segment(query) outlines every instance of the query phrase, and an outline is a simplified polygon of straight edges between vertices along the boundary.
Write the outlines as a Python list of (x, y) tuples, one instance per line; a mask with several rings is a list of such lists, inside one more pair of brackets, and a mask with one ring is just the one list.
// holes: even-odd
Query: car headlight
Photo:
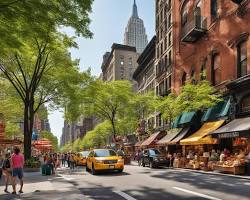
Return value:
[(153, 158), (154, 161), (158, 161), (158, 158)]
[(103, 160), (95, 160), (97, 161), (95, 162), (100, 164), (104, 162)]
[(118, 162), (119, 163), (124, 163), (124, 160), (123, 159), (119, 159)]

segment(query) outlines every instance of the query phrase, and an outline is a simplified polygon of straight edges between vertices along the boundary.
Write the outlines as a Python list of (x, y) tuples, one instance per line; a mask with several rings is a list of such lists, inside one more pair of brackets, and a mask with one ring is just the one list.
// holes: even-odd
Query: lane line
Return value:
[(201, 197), (211, 200), (223, 200), (221, 199), (207, 195), (200, 193), (189, 190), (187, 190), (182, 188), (176, 187), (171, 187), (173, 188), (180, 191), (195, 195)]
[(121, 196), (127, 200), (136, 200), (136, 199), (125, 193), (121, 191), (112, 191), (115, 193)]

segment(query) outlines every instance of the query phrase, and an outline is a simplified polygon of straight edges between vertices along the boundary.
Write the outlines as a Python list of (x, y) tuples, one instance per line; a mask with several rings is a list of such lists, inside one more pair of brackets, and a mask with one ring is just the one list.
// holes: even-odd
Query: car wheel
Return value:
[(91, 171), (92, 175), (96, 175), (96, 171), (94, 167), (94, 164), (92, 162), (92, 167)]
[(119, 169), (118, 172), (118, 173), (122, 173), (123, 171), (123, 169)]
[(142, 166), (145, 167), (145, 163), (143, 161)]
[(151, 168), (155, 167), (153, 165), (153, 161), (150, 161), (149, 163), (149, 167)]

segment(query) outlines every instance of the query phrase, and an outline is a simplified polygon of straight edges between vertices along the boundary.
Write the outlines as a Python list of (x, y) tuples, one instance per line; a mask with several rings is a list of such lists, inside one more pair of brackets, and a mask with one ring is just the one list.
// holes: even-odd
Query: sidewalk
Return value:
[[(20, 195), (20, 194), (16, 195), (8, 194), (4, 193), (4, 191), (3, 180), (0, 181), (0, 199), (3, 200), (45, 200), (49, 199), (58, 200), (66, 200), (70, 199), (83, 200), (87, 200), (87, 198), (76, 188), (70, 183), (59, 175), (47, 176), (42, 176), (41, 173), (25, 173), (24, 186), (23, 191), (24, 189), (24, 193)], [(11, 184), (8, 189), (12, 193), (12, 189)], [(60, 172), (66, 171), (66, 169), (60, 169)], [(17, 187), (17, 192), (19, 188), (19, 184)]]
[[(166, 168), (168, 167), (164, 168), (165, 169), (172, 169), (182, 171), (197, 173), (210, 175), (214, 175), (225, 176), (229, 177), (242, 179), (249, 180), (250, 180), (250, 176), (248, 175), (239, 175), (227, 174), (214, 171), (210, 171), (194, 170), (190, 169), (178, 168)], [(135, 161), (131, 161), (131, 165), (136, 166), (138, 166), (138, 163)]]

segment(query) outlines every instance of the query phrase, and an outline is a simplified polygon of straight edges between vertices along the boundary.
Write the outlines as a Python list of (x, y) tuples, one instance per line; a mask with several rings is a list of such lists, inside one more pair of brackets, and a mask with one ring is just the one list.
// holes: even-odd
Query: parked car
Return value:
[(124, 159), (120, 156), (118, 156), (116, 152), (114, 150), (110, 149), (95, 149), (90, 152), (87, 158), (86, 171), (91, 171), (91, 172), (93, 175), (101, 171), (118, 171), (119, 173), (123, 172), (124, 166)]
[(143, 167), (148, 166), (151, 168), (163, 166), (168, 166), (169, 164), (169, 160), (156, 149), (151, 148), (153, 149), (148, 149), (144, 150), (142, 155), (141, 158), (141, 164)]

